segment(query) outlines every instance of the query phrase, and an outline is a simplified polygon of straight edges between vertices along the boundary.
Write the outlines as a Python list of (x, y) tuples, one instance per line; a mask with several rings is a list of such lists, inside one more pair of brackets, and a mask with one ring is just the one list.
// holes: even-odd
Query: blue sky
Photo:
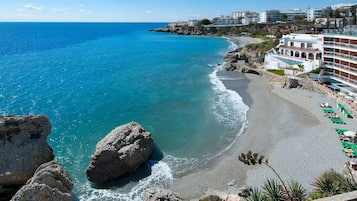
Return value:
[(276, 9), (285, 10), (299, 8), (305, 11), (309, 6), (312, 8), (320, 8), (341, 3), (356, 3), (347, 1), (335, 0), (242, 0), (0, 0), (0, 21), (57, 21), (94, 22), (98, 21), (105, 22), (166, 22), (193, 19), (212, 18), (219, 15), (231, 15), (232, 12), (238, 10), (250, 10), (260, 12), (269, 9)]

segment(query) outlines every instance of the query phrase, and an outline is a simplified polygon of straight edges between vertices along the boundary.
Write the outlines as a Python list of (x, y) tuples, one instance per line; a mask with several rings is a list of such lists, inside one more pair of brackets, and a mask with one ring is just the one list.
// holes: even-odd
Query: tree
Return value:
[(206, 19), (202, 19), (199, 24), (202, 25), (208, 25), (213, 23), (208, 19), (204, 18)]
[(351, 8), (352, 20), (352, 24), (356, 25), (357, 24), (356, 9), (356, 5), (353, 5)]
[(288, 200), (293, 200), (288, 189), (286, 185), (280, 176), (274, 168), (268, 163), (268, 159), (263, 159), (266, 158), (262, 155), (257, 154), (259, 153), (254, 153), (250, 151), (249, 150), (246, 154), (242, 153), (241, 154), (238, 158), (240, 161), (247, 165), (256, 165), (261, 164), (265, 165), (271, 169), (278, 178), (282, 185), (286, 195), (288, 198)]

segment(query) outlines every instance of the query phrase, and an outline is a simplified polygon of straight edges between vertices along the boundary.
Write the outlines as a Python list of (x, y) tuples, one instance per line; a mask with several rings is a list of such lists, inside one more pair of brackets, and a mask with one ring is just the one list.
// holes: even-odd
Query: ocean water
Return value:
[[(205, 164), (226, 150), (238, 138), (246, 123), (246, 113), (248, 108), (237, 93), (226, 89), (217, 75), (225, 53), (233, 48), (231, 43), (222, 38), (181, 36), (146, 31), (166, 25), (158, 23), (0, 23), (0, 115), (12, 115), (45, 114), (50, 120), (53, 128), (48, 140), (58, 160), (69, 173), (75, 184), (73, 192), (76, 200), (141, 200), (145, 189), (151, 186), (170, 187), (175, 177), (179, 177)], [(94, 152), (96, 143), (116, 127), (132, 121), (138, 122), (152, 134), (156, 147), (155, 153), (164, 157), (160, 160), (154, 157), (139, 173), (124, 178), (120, 181), (96, 188), (86, 180), (85, 172), (90, 156)]]

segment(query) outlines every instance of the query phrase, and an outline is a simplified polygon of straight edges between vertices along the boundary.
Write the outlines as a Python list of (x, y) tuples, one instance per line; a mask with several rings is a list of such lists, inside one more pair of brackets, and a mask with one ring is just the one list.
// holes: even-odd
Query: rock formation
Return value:
[(21, 185), (25, 184), (28, 179), (31, 178), (38, 166), (46, 162), (53, 160), (54, 156), (50, 147), (47, 143), (46, 139), (50, 132), (51, 126), (47, 118), (43, 116), (2, 116), (0, 119), (0, 191), (0, 198), (5, 197), (12, 193), (12, 191), (17, 190)]
[(162, 189), (157, 187), (155, 187), (147, 189), (146, 194), (145, 201), (182, 201), (185, 199), (183, 199), (177, 194), (171, 191), (166, 189)]
[(26, 184), (19, 190), (11, 200), (12, 201), (36, 201), (40, 200), (45, 201), (71, 201), (72, 199), (71, 193), (73, 186), (72, 180), (69, 176), (63, 169), (56, 161), (51, 161), (38, 167), (32, 178), (28, 180)]
[(125, 174), (136, 171), (141, 166), (147, 162), (153, 150), (153, 141), (149, 132), (145, 131), (140, 124), (133, 122), (117, 127), (113, 130), (97, 144), (95, 153), (91, 156), (90, 163), (86, 171), (87, 179), (92, 182), (101, 183), (116, 179)]

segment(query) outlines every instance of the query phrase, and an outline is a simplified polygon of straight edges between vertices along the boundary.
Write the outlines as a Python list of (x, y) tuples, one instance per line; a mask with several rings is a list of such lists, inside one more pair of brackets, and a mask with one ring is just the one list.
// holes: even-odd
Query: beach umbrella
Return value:
[(356, 137), (356, 132), (350, 131), (346, 131), (342, 134), (349, 137)]

